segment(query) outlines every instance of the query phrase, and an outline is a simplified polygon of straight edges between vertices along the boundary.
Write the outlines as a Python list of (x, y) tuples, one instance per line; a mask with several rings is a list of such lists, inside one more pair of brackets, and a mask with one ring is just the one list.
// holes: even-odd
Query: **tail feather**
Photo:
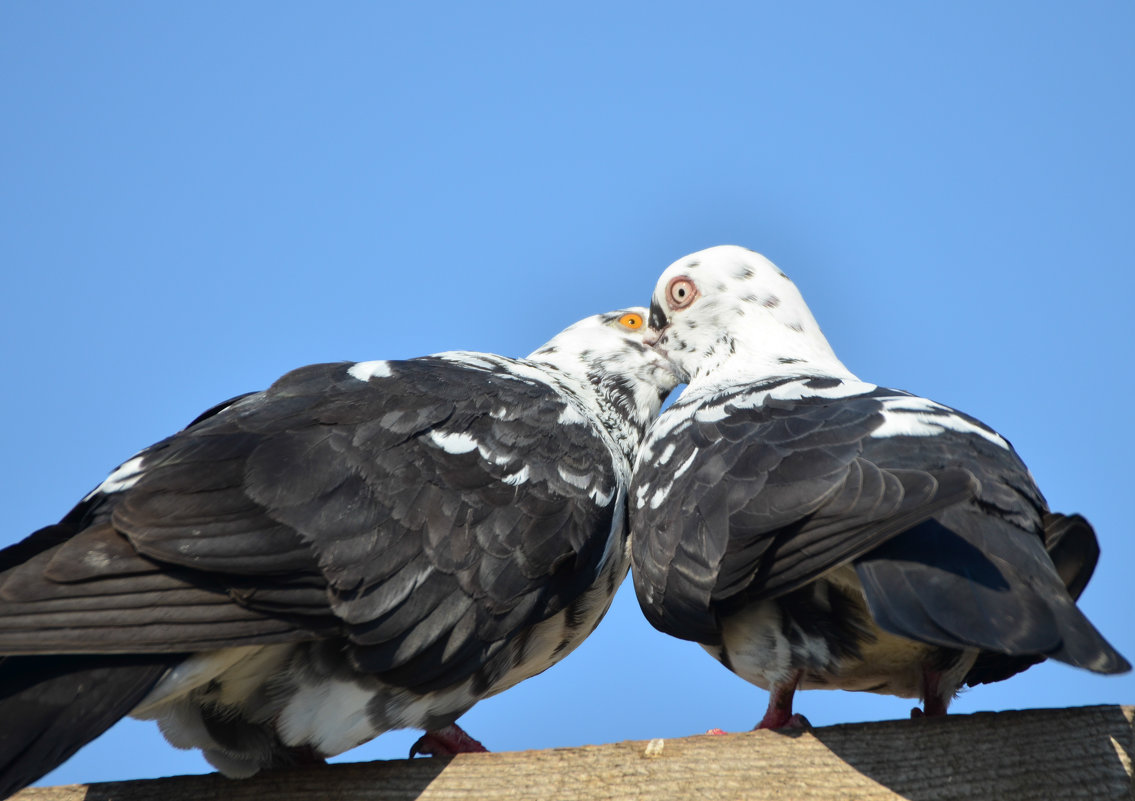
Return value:
[(1098, 561), (1100, 550), (1093, 528), (1082, 516), (1049, 513), (1044, 515), (1045, 548), (1073, 600), (1079, 599), (1091, 577)]
[[(1094, 572), (1100, 554), (1100, 550), (1094, 530), (1082, 516), (1050, 513), (1044, 515), (1045, 548), (1072, 601), (1079, 599)], [(1099, 649), (1098, 642), (1102, 637), (1086, 619), (1090, 629), (1086, 642), (1073, 642), (1070, 650), (1067, 641), (1060, 652), (1052, 656), (1068, 663), (1105, 673), (1120, 673), (1130, 668), (1128, 662), (1104, 641), (1104, 649)], [(981, 653), (965, 679), (965, 683), (970, 686), (1004, 680), (1044, 660), (1046, 656), (1036, 655), (1016, 656), (986, 651)], [(1088, 651), (1088, 661), (1098, 660), (1096, 668), (1089, 664), (1080, 664), (1074, 655), (1081, 651)], [(1074, 607), (1075, 613), (1082, 617), (1082, 613)]]
[(1088, 583), (1099, 553), (1093, 530), (1082, 518), (1047, 514), (1044, 541), (977, 510), (963, 508), (944, 511), (940, 518), (922, 523), (863, 557), (855, 564), (874, 618), (880, 626), (893, 633), (950, 648), (976, 647), (983, 651), (964, 681), (970, 685), (1003, 680), (1048, 657), (1099, 673), (1110, 674), (1128, 671), (1131, 666), (1103, 637), (1077, 607), (1074, 600)]
[(183, 655), (45, 655), (0, 657), (0, 763), (0, 799), (4, 799), (48, 773), (127, 714), (144, 697), (170, 666), (183, 659)]

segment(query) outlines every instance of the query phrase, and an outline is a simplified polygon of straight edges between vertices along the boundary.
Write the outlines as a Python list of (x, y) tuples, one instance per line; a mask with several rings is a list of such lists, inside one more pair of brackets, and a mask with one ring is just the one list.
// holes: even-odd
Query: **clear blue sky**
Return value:
[[(0, 406), (0, 544), (13, 541), (58, 518), (120, 462), (225, 397), (263, 387), (290, 368), (318, 361), (408, 357), (457, 347), (523, 355), (581, 316), (647, 301), (658, 273), (680, 255), (715, 244), (738, 243), (766, 253), (797, 281), (841, 359), (864, 379), (916, 392), (973, 413), (1012, 439), (1056, 510), (1083, 512), (1096, 526), (1104, 556), (1081, 604), (1118, 648), (1134, 660), (1132, 494), (1135, 322), (1131, 243), (1135, 206), (1135, 6), (1128, 2), (547, 3), (39, 2), (0, 3), (0, 351), (4, 372)], [(553, 670), (473, 709), (462, 722), (495, 751), (751, 728), (768, 699), (693, 646), (658, 635), (640, 616), (628, 581), (596, 635)], [(955, 712), (1135, 701), (1135, 676), (1105, 679), (1049, 663), (1010, 681), (966, 692)], [(202, 759), (167, 746), (151, 723), (124, 723), (48, 778), (55, 783), (204, 771)], [(797, 709), (817, 724), (907, 716), (909, 700), (818, 691), (801, 694)], [(394, 733), (346, 755), (347, 760), (402, 756), (416, 735)]]

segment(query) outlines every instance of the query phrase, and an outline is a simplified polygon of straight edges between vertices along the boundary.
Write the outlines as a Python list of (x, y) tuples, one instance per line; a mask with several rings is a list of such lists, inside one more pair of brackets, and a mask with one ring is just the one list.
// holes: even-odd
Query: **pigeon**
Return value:
[(640, 439), (677, 380), (667, 361), (644, 343), (646, 308), (632, 308), (582, 319), (524, 359), (457, 351), (406, 360), (313, 364), (286, 374), (265, 391), (243, 395), (208, 410), (183, 430), (129, 458), (62, 519), (0, 553), (0, 799), (38, 779), (125, 715), (156, 720), (171, 745), (200, 749), (211, 764), (230, 777), (247, 777), (265, 768), (319, 762), (397, 727), (427, 730), (414, 749), (424, 755), (486, 750), (454, 722), (475, 703), (543, 671), (565, 657), (598, 625), (630, 565), (626, 497)]
[(922, 700), (912, 715), (941, 716), (961, 686), (1000, 681), (1048, 657), (1104, 675), (1127, 671), (1130, 667), (1075, 605), (1100, 555), (1094, 531), (1081, 516), (1052, 513), (1024, 463), (1005, 438), (973, 417), (928, 399), (859, 380), (836, 356), (793, 282), (767, 258), (745, 248), (720, 245), (680, 259), (664, 271), (653, 294), (649, 318), (656, 348), (670, 359), (687, 388), (650, 428), (637, 459), (631, 489), (633, 583), (641, 608), (654, 628), (700, 645), (732, 672), (771, 693), (768, 709), (757, 729), (807, 724), (791, 707), (795, 689), (823, 688), (880, 693)]

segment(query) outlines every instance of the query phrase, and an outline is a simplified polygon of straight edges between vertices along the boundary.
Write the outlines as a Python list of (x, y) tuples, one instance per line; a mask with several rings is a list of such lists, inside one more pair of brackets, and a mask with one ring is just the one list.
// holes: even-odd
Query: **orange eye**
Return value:
[(696, 286), (692, 280), (682, 275), (671, 280), (666, 291), (667, 302), (671, 310), (677, 310), (688, 306), (698, 295)]
[(638, 330), (644, 325), (643, 317), (636, 313), (628, 313), (621, 316), (618, 320), (621, 325), (633, 330)]

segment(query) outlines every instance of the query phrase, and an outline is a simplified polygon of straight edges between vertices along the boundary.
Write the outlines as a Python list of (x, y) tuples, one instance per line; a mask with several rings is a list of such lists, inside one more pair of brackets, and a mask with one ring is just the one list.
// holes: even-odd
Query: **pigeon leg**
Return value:
[(803, 671), (796, 671), (789, 682), (773, 685), (770, 691), (770, 701), (765, 715), (755, 728), (756, 729), (808, 728), (809, 724), (806, 718), (801, 715), (792, 713), (792, 704), (794, 693), (802, 675)]
[(921, 688), (924, 710), (916, 707), (911, 710), (911, 718), (932, 717), (945, 716), (950, 699), (943, 696), (940, 686), (941, 673), (925, 667), (922, 674)]
[(417, 755), (434, 756), (450, 756), (462, 753), (483, 753), (489, 751), (481, 743), (473, 738), (457, 725), (455, 724), (439, 729), (428, 731), (413, 744), (408, 755), (412, 758)]

